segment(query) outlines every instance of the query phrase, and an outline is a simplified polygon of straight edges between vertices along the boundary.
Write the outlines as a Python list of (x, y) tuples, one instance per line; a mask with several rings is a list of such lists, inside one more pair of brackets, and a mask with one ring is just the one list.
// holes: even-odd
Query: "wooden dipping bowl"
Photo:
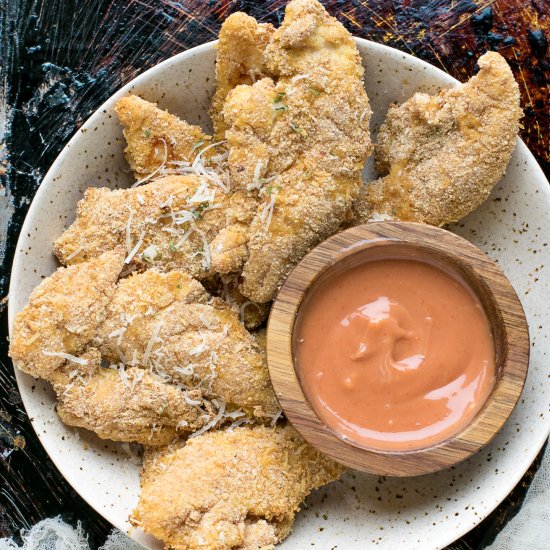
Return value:
[[(522, 392), (528, 368), (529, 354), (529, 337), (527, 324), (522, 306), (512, 286), (496, 264), (470, 242), (446, 230), (418, 223), (400, 222), (376, 222), (346, 230), (326, 240), (311, 251), (295, 268), (284, 283), (272, 308), (269, 320), (267, 336), (267, 354), (269, 371), (278, 401), (286, 416), (292, 424), (310, 444), (335, 460), (349, 467), (378, 475), (411, 476), (433, 472), (452, 466), (469, 457), (489, 442), (499, 431), (512, 412)], [(298, 311), (307, 292), (319, 280), (348, 267), (356, 265), (380, 253), (382, 246), (384, 252), (406, 252), (420, 258), (429, 259), (431, 263), (442, 265), (464, 279), (478, 297), (484, 308), (491, 327), (495, 344), (496, 378), (494, 387), (486, 402), (469, 426), (454, 436), (436, 445), (418, 450), (398, 452), (369, 449), (342, 437), (322, 422), (308, 402), (302, 390), (294, 364), (293, 333)]]

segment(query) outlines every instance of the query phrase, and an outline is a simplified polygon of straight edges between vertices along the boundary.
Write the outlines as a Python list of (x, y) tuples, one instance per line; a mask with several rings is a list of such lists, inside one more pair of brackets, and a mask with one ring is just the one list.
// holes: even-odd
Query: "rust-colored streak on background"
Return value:
[(427, 2), (408, 0), (397, 2), (356, 0), (351, 2), (325, 2), (331, 13), (339, 18), (353, 34), (406, 51), (441, 68), (461, 81), (467, 80), (476, 70), (476, 60), (486, 50), (497, 50), (509, 61), (520, 88), (524, 113), (522, 137), (542, 165), (548, 170), (550, 166), (549, 135), (550, 108), (548, 101), (548, 76), (550, 69), (550, 59), (548, 49), (548, 39), (550, 32), (550, 2), (543, 0), (526, 2), (521, 0), (434, 0)]
[[(28, 207), (46, 171), (75, 131), (101, 103), (129, 80), (172, 55), (216, 38), (223, 19), (235, 11), (244, 11), (258, 19), (279, 25), (288, 0), (0, 0), (0, 262), (0, 311), (2, 330), (0, 337), (0, 536), (12, 536), (43, 518), (60, 514), (72, 523), (82, 521), (94, 548), (102, 544), (110, 528), (64, 481), (41, 446), (23, 409), (7, 353), (5, 297), (16, 240)], [(548, 92), (550, 0), (325, 0), (325, 7), (355, 35), (408, 52), (436, 65), (462, 81), (474, 74), (478, 57), (489, 49), (498, 51), (509, 60), (521, 89), (524, 112), (522, 136), (543, 167), (550, 173)], [(453, 545), (453, 550), (483, 549), (520, 506), (538, 461), (503, 504), (478, 527)]]

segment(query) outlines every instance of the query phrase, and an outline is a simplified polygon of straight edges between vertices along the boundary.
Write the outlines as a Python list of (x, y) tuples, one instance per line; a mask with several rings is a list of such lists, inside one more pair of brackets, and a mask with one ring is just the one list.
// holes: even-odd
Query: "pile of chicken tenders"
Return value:
[[(241, 13), (232, 14), (223, 24), (217, 49), (216, 90), (212, 103), (213, 136), (136, 96), (120, 98), (115, 108), (127, 142), (126, 157), (136, 181), (130, 189), (89, 188), (78, 205), (75, 222), (54, 242), (54, 253), (63, 266), (40, 284), (16, 318), (10, 354), (21, 371), (50, 381), (58, 397), (57, 411), (64, 423), (94, 431), (100, 438), (142, 444), (144, 449), (140, 499), (130, 521), (174, 549), (267, 549), (289, 536), (296, 511), (310, 491), (338, 478), (345, 469), (309, 446), (282, 416), (270, 382), (266, 362), (264, 326), (271, 304), (286, 276), (310, 249), (343, 228), (380, 219), (409, 220), (441, 226), (460, 219), (479, 206), (502, 176), (515, 146), (521, 113), (518, 88), (510, 69), (500, 54), (489, 52), (479, 59), (479, 72), (468, 82), (434, 96), (418, 93), (401, 105), (392, 105), (372, 147), (369, 129), (370, 111), (361, 59), (351, 34), (315, 0), (293, 0), (287, 6), (285, 19), (278, 30)], [(374, 148), (379, 180), (363, 183), (361, 170)]]

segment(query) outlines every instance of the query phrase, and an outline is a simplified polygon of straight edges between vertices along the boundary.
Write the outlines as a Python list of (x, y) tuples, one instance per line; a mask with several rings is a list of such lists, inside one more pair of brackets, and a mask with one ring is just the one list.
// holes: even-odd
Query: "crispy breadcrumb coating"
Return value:
[(193, 160), (198, 151), (198, 146), (204, 147), (210, 143), (211, 137), (205, 134), (200, 127), (191, 125), (171, 114), (158, 108), (155, 104), (144, 100), (137, 96), (133, 95), (119, 99), (116, 104), (115, 109), (117, 115), (124, 128), (123, 133), (127, 143), (125, 151), (126, 158), (137, 180), (155, 173), (161, 166), (168, 165), (174, 160)]
[(213, 266), (227, 265), (234, 266), (242, 265), (241, 234), (229, 235), (220, 243), (220, 231), (235, 224), (241, 224), (252, 218), (251, 206), (241, 192), (229, 195), (208, 185), (198, 176), (171, 175), (132, 189), (87, 188), (83, 199), (78, 203), (76, 220), (54, 243), (54, 252), (61, 262), (67, 264), (77, 263), (119, 246), (126, 246), (128, 262), (142, 270), (149, 267), (169, 265), (176, 268), (184, 268), (195, 277), (202, 278), (210, 275)]
[(370, 107), (363, 85), (363, 69), (360, 57), (351, 35), (314, 0), (294, 0), (287, 5), (284, 23), (272, 36), (264, 52), (264, 61), (274, 80), (266, 78), (250, 86), (239, 85), (229, 93), (223, 111), (224, 120), (229, 127), (226, 133), (230, 154), (228, 159), (232, 183), (236, 188), (260, 188), (261, 203), (250, 227), (249, 257), (244, 266), (241, 292), (254, 301), (262, 303), (273, 299), (279, 286), (292, 268), (312, 247), (338, 229), (361, 186), (360, 172), (371, 149), (369, 130)]
[(384, 177), (367, 185), (364, 194), (354, 204), (354, 225), (382, 216), (396, 219), (417, 221), (438, 226), (457, 221), (476, 209), (489, 195), (494, 186), (503, 175), (515, 146), (521, 115), (519, 90), (509, 66), (501, 55), (495, 52), (488, 52), (479, 59), (480, 72), (467, 82), (433, 97), (420, 92), (400, 106), (391, 106), (385, 122), (379, 131), (377, 149), (377, 167)]
[[(244, 427), (204, 434), (188, 441), (184, 447), (176, 445), (163, 452), (157, 451), (153, 457), (146, 460), (142, 478), (142, 491), (132, 521), (149, 533), (164, 541), (165, 545), (176, 550), (191, 550), (256, 549), (269, 547), (285, 538), (290, 532), (294, 517), (304, 499), (311, 491), (336, 479), (343, 473), (343, 467), (327, 458), (306, 443), (292, 427), (288, 425), (283, 427)], [(185, 489), (175, 491), (174, 487)]]
[(120, 282), (108, 308), (107, 319), (98, 331), (97, 342), (104, 357), (114, 363), (122, 361), (125, 365), (147, 368), (166, 379), (188, 388), (199, 389), (208, 398), (222, 397), (227, 411), (241, 410), (249, 417), (270, 420), (279, 410), (270, 381), (265, 358), (251, 334), (247, 331), (233, 311), (218, 297), (207, 302), (207, 294), (198, 282), (193, 280), (183, 271), (161, 273), (152, 269), (140, 274), (133, 274)]
[[(227, 152), (223, 146), (223, 135), (216, 143), (211, 143), (211, 137), (202, 133), (200, 129), (189, 125), (175, 116), (159, 109), (153, 104), (132, 95), (119, 100), (116, 108), (120, 119), (125, 127), (124, 134), (128, 143), (127, 158), (137, 177), (145, 175), (144, 181), (151, 181), (167, 175), (187, 175), (191, 173), (200, 176), (202, 181), (207, 183), (209, 188), (216, 187), (228, 196), (214, 206), (223, 210), (225, 225), (216, 226), (216, 231), (209, 235), (209, 245), (212, 249), (212, 264), (210, 268), (213, 273), (225, 274), (241, 271), (244, 262), (248, 256), (248, 227), (258, 204), (257, 194), (248, 191), (243, 187), (231, 186), (226, 165)], [(245, 48), (237, 53), (231, 53), (223, 39), (219, 49), (220, 63), (217, 96), (222, 108), (226, 93), (239, 82), (250, 78), (253, 70), (259, 70), (259, 65), (255, 64), (251, 50), (260, 45), (252, 46), (255, 38), (251, 35)], [(244, 17), (245, 28), (240, 30), (233, 26), (242, 18), (241, 14), (233, 18), (227, 30), (227, 40), (235, 33), (257, 34), (257, 40), (265, 42), (269, 25), (258, 25), (252, 18)], [(254, 65), (255, 69), (248, 65), (237, 69), (235, 57), (240, 58), (244, 55), (251, 55), (247, 62)], [(248, 76), (239, 77), (236, 72), (246, 71)], [(212, 201), (206, 201), (205, 205), (213, 207)], [(220, 120), (219, 112), (215, 120)]]
[(217, 48), (216, 77), (216, 91), (212, 100), (211, 115), (214, 127), (215, 140), (220, 140), (224, 138), (227, 127), (223, 118), (222, 111), (228, 93), (239, 84), (251, 84), (268, 75), (263, 54), (266, 47), (274, 31), (274, 27), (269, 24), (260, 24), (253, 18), (240, 11), (229, 16), (224, 22), (220, 30)]
[(69, 363), (52, 373), (51, 381), (58, 397), (57, 412), (63, 422), (69, 425), (88, 429), (104, 439), (139, 443), (151, 446), (167, 444), (179, 435), (190, 433), (203, 426), (212, 416), (212, 409), (209, 403), (202, 400), (200, 391), (183, 391), (141, 368), (133, 367), (123, 370), (101, 367), (101, 355), (97, 349), (91, 348), (79, 357), (85, 364), (76, 366)]
[(25, 308), (16, 315), (10, 347), (9, 354), (20, 369), (32, 376), (49, 379), (54, 371), (65, 363), (65, 359), (61, 354), (77, 355), (83, 352), (89, 342), (96, 334), (98, 328), (106, 316), (106, 308), (115, 291), (115, 284), (122, 269), (124, 256), (121, 250), (112, 250), (103, 254), (96, 258), (78, 265), (59, 269), (46, 279), (33, 291)]

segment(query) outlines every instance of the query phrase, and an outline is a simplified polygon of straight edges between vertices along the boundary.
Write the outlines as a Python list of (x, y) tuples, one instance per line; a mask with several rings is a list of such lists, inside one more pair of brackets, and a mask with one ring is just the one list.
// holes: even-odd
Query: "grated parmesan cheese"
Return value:
[(180, 366), (172, 367), (174, 371), (184, 375), (189, 376), (194, 374), (194, 368), (195, 364), (191, 363), (186, 367), (178, 367)]
[[(170, 194), (166, 200), (158, 206), (162, 209), (169, 207), (167, 208), (171, 208), (172, 205), (174, 200), (174, 195), (172, 194)], [(175, 162), (177, 161), (172, 161)]]
[(160, 138), (163, 144), (164, 148), (164, 158), (160, 165), (152, 172), (148, 175), (134, 183), (131, 187), (134, 188), (142, 184), (151, 179), (157, 174), (162, 172), (167, 162), (168, 158), (168, 147), (166, 141), (162, 138)]
[(369, 222), (386, 221), (390, 221), (394, 219), (389, 215), (390, 214), (378, 212), (374, 211), (371, 215), (368, 221)]
[(215, 147), (224, 143), (226, 143), (226, 140), (221, 140), (223, 141), (216, 142), (209, 145), (203, 149), (199, 151), (199, 152), (196, 156), (191, 166), (195, 171), (201, 162), (202, 164), (202, 155), (207, 151)]
[(184, 395), (184, 399), (187, 404), (194, 406), (199, 406), (203, 403), (202, 402), (201, 400), (194, 400), (189, 397), (186, 395)]
[(81, 252), (83, 251), (83, 247), (79, 247), (65, 258), (66, 263), (75, 257)]
[(125, 264), (129, 264), (130, 262), (134, 257), (137, 253), (140, 247), (142, 246), (145, 235), (146, 234), (143, 230), (138, 241), (134, 247), (130, 252), (124, 261)]
[(54, 357), (59, 357), (71, 362), (81, 365), (88, 365), (88, 360), (80, 358), (74, 355), (68, 353), (62, 352), (56, 352), (47, 350), (43, 350), (42, 353), (47, 356)]
[(162, 322), (159, 322), (155, 327), (151, 336), (148, 342), (142, 359), (142, 363), (147, 366), (149, 365), (149, 361), (153, 347), (157, 340), (160, 331), (162, 326)]
[(199, 355), (204, 352), (207, 348), (207, 347), (204, 334), (201, 334), (202, 342), (192, 347), (188, 350), (189, 355), (195, 356)]
[(250, 424), (253, 422), (249, 419), (245, 418), (242, 418), (232, 423), (228, 428), (228, 430), (232, 430), (235, 428), (240, 426), (244, 424)]
[(210, 391), (211, 393), (214, 380), (217, 378), (217, 374), (218, 356), (216, 352), (211, 352), (209, 360), (210, 376), (210, 378), (208, 387), (209, 393)]
[(108, 338), (113, 338), (118, 337), (117, 341), (117, 345), (121, 345), (122, 341), (122, 339), (127, 329), (127, 327), (122, 327), (120, 328), (115, 330), (108, 334)]
[(137, 465), (142, 465), (142, 460), (140, 456), (140, 451), (139, 447), (135, 444), (131, 448), (130, 444), (125, 442), (120, 445), (120, 447), (128, 457), (131, 463)]
[(150, 262), (154, 261), (158, 255), (158, 250), (156, 246), (154, 245), (149, 245), (142, 253), (142, 257), (145, 261)]
[(142, 381), (145, 371), (143, 370), (136, 370), (135, 372), (134, 370), (134, 375), (131, 386), (131, 391), (133, 392), (134, 391), (137, 384)]
[(253, 175), (253, 180), (252, 185), (247, 187), (247, 189), (253, 188), (257, 188), (259, 189), (261, 185), (260, 182), (260, 177), (262, 166), (262, 161), (258, 161), (255, 167)]
[(202, 265), (203, 269), (207, 270), (210, 269), (211, 263), (211, 253), (210, 248), (208, 242), (204, 233), (196, 228), (195, 227), (195, 232), (200, 236), (203, 242), (203, 249), (197, 253), (203, 255)]
[(271, 194), (269, 202), (265, 203), (264, 207), (260, 215), (260, 220), (266, 224), (268, 231), (270, 226), (274, 210), (277, 193), (274, 190)]
[(224, 415), (226, 403), (223, 399), (213, 399), (212, 402), (218, 409), (218, 410), (214, 418), (208, 422), (202, 427), (198, 430), (189, 436), (189, 438), (193, 438), (198, 436), (207, 431), (218, 424)]
[(237, 410), (230, 412), (225, 413), (224, 417), (227, 418), (236, 419), (240, 417), (245, 416), (245, 412), (241, 409), (237, 409)]
[(273, 417), (270, 423), (270, 427), (274, 427), (278, 420), (281, 416), (283, 411), (281, 410), (283, 409), (279, 409), (279, 410)]
[(131, 225), (133, 218), (134, 210), (130, 209), (129, 215), (126, 226), (126, 247), (128, 255), (130, 253), (132, 248), (131, 243)]
[(261, 309), (259, 305), (256, 303), (252, 301), (246, 301), (240, 306), (239, 310), (240, 316), (240, 320), (243, 325), (245, 321), (244, 317), (246, 308), (250, 305), (254, 305), (257, 309), (259, 313), (261, 313)]
[(131, 387), (128, 376), (124, 368), (124, 365), (120, 364), (117, 369), (119, 373), (119, 375), (122, 381), (125, 386), (131, 389)]
[(199, 318), (200, 320), (207, 329), (211, 330), (217, 328), (217, 324), (216, 323), (212, 324), (206, 317), (204, 314), (199, 314)]
[(174, 245), (175, 248), (177, 249), (185, 243), (191, 234), (191, 233), (195, 231), (194, 227), (190, 227)]
[(201, 182), (201, 185), (197, 189), (192, 197), (188, 200), (188, 204), (192, 205), (196, 204), (207, 203), (213, 203), (215, 199), (215, 189), (210, 189), (206, 182)]

